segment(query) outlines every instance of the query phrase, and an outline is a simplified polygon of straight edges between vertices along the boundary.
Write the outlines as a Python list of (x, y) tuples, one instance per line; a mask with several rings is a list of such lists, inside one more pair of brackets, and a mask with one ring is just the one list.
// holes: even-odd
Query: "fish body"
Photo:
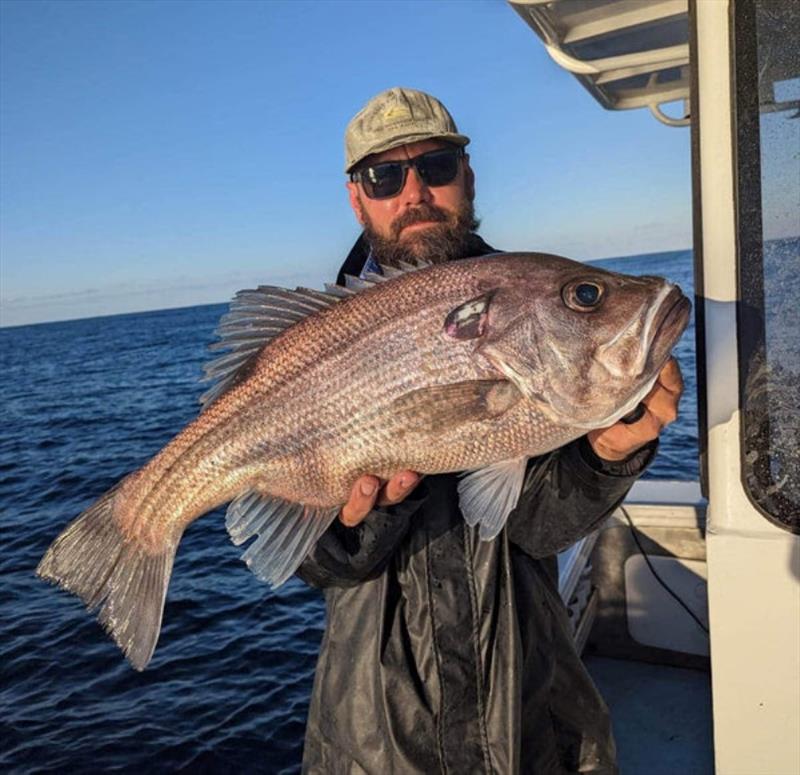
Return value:
[(145, 667), (155, 647), (174, 553), (186, 525), (216, 507), (231, 501), (226, 524), (236, 544), (255, 538), (243, 556), (257, 575), (276, 585), (290, 576), (347, 500), (354, 481), (366, 472), (386, 479), (402, 468), (426, 474), (473, 470), (460, 484), (462, 512), (486, 539), (496, 536), (518, 497), (528, 458), (556, 448), (594, 428), (607, 426), (632, 409), (650, 389), (687, 322), (690, 305), (679, 289), (660, 278), (633, 278), (544, 254), (501, 254), (401, 272), (393, 268), (344, 298), (302, 289), (263, 288), (240, 294), (221, 328), (228, 352), (209, 369), (221, 382), (207, 394), (205, 410), (148, 463), (99, 499), (54, 541), (36, 572), (79, 595), (90, 608), (100, 607), (99, 618), (137, 669)]

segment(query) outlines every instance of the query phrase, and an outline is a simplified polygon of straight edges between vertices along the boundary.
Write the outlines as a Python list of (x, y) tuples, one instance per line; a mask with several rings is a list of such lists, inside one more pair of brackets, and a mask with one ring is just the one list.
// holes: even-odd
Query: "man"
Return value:
[[(644, 403), (644, 416), (633, 424), (618, 423), (531, 461), (520, 500), (497, 539), (483, 543), (459, 515), (456, 474), (427, 477), (422, 483), (414, 471), (400, 471), (386, 483), (370, 475), (359, 478), (341, 514), (300, 568), (301, 578), (325, 591), (328, 620), (319, 658), (306, 735), (303, 767), (308, 773), (515, 773), (616, 772), (614, 745), (607, 711), (574, 649), (568, 621), (558, 591), (553, 555), (598, 526), (613, 510), (653, 457), (660, 428), (675, 418), (682, 385), (677, 367), (671, 362)], [(445, 261), (494, 252), (475, 232), (474, 177), (464, 148), (468, 143), (441, 102), (422, 92), (397, 87), (377, 95), (349, 123), (345, 137), (349, 200), (363, 231), (341, 270), (354, 275), (408, 258)]]

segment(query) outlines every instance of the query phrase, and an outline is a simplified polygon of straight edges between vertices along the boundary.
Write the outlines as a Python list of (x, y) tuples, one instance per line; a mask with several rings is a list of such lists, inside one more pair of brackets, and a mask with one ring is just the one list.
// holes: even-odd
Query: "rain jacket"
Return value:
[[(593, 530), (612, 512), (653, 456), (656, 444), (648, 445), (627, 461), (612, 464), (597, 458), (584, 438), (530, 461), (522, 495), (498, 538), (480, 542), (476, 529), (468, 527), (459, 513), (456, 474), (428, 476), (402, 504), (373, 511), (360, 525), (349, 529), (336, 520), (298, 570), (304, 581), (323, 590), (327, 608), (327, 625), (320, 651), (306, 732), (302, 771), (315, 775), (473, 773), (557, 775), (564, 773), (616, 773), (615, 748), (607, 709), (575, 651), (567, 614), (558, 592), (555, 554)], [(342, 269), (357, 275), (367, 255), (360, 239)], [(473, 254), (493, 252), (481, 239)]]

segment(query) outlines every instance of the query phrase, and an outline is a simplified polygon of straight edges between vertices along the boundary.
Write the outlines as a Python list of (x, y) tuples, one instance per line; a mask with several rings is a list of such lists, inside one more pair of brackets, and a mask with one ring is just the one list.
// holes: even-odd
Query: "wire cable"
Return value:
[(627, 509), (621, 506), (621, 510), (629, 525), (632, 536), (642, 556), (651, 572), (657, 581), (674, 600), (686, 611), (702, 630), (708, 638), (709, 630), (702, 621), (690, 608), (677, 593), (675, 593), (659, 575), (652, 563), (639, 538), (638, 531), (635, 527)]

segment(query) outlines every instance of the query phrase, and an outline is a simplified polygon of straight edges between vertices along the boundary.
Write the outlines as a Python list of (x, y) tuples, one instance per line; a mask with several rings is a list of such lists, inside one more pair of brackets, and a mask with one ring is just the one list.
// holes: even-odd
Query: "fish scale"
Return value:
[[(358, 282), (360, 293), (260, 288), (239, 293), (219, 330), (223, 338), (213, 349), (228, 349), (205, 369), (218, 382), (206, 394), (204, 411), (151, 460), (94, 503), (56, 538), (37, 568), (39, 575), (79, 595), (90, 608), (99, 608), (99, 618), (137, 670), (146, 666), (156, 646), (174, 554), (186, 525), (222, 503), (231, 502), (226, 522), (235, 544), (251, 542), (242, 557), (257, 576), (276, 586), (289, 577), (338, 513), (358, 476), (369, 473), (385, 479), (407, 468), (426, 474), (472, 470), (458, 483), (464, 519), (487, 541), (497, 535), (518, 496), (529, 456), (545, 453), (630, 411), (650, 387), (688, 321), (688, 303), (679, 291), (661, 278), (634, 279), (545, 254), (500, 254), (401, 272), (392, 269), (390, 279)], [(575, 288), (588, 283), (598, 288), (596, 307), (584, 308)]]

